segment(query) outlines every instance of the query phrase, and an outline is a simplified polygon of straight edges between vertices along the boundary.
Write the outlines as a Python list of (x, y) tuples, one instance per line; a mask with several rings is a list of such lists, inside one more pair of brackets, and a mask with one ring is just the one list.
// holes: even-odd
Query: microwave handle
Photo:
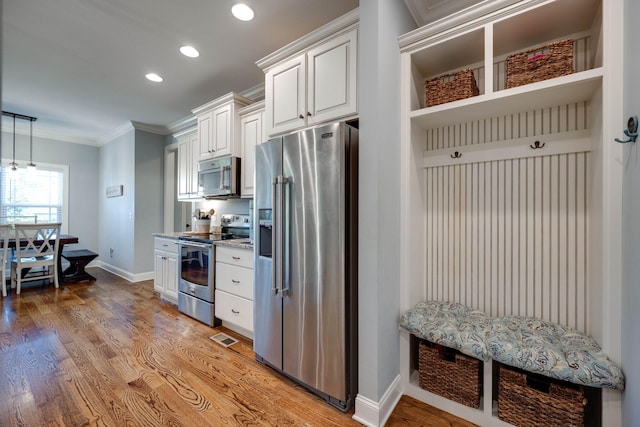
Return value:
[(231, 167), (229, 166), (223, 166), (221, 169), (220, 189), (222, 190), (230, 188), (230, 175)]

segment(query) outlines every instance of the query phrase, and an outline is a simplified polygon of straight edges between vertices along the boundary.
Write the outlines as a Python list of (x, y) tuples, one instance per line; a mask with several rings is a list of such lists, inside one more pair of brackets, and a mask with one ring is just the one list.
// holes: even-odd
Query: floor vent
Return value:
[(225, 347), (228, 347), (238, 342), (239, 341), (231, 337), (224, 333), (219, 333), (215, 335), (210, 337), (210, 339)]

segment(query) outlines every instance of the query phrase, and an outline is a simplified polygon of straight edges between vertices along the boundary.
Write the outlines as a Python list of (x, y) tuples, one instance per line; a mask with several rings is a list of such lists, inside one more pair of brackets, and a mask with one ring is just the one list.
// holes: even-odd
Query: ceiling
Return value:
[[(33, 135), (53, 137), (61, 140), (98, 145), (132, 123), (159, 133), (168, 133), (191, 115), (192, 109), (231, 91), (243, 92), (264, 82), (264, 75), (254, 62), (358, 6), (358, 0), (245, 0), (255, 11), (255, 19), (249, 22), (237, 21), (230, 13), (231, 6), (240, 0), (4, 0), (2, 19), (2, 110), (37, 117)], [(191, 44), (200, 51), (200, 58), (186, 58), (178, 50), (183, 44)], [(151, 83), (143, 77), (151, 71), (164, 76), (164, 83)], [(10, 125), (10, 118), (3, 117), (3, 129)]]

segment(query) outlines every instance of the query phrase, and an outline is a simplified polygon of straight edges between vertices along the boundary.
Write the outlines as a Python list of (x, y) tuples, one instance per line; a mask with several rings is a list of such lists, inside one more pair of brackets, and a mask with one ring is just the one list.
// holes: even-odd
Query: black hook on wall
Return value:
[(451, 154), (450, 157), (453, 158), (453, 159), (462, 157), (462, 154), (460, 152), (456, 151), (456, 152), (453, 153), (455, 154)]
[(530, 148), (533, 149), (540, 149), (542, 148), (547, 144), (543, 143), (541, 145), (540, 141), (535, 141), (533, 145), (530, 145)]
[(638, 120), (637, 116), (631, 116), (628, 120), (627, 125), (627, 129), (622, 132), (627, 136), (628, 140), (621, 140), (615, 137), (615, 141), (621, 143), (636, 142), (638, 134)]

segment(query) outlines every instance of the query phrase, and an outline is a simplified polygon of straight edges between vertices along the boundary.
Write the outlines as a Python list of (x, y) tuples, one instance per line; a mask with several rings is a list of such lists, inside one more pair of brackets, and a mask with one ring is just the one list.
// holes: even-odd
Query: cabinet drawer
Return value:
[(235, 248), (223, 246), (216, 246), (216, 261), (244, 267), (253, 269), (253, 251), (246, 249)]
[(178, 253), (178, 242), (176, 239), (158, 238), (156, 237), (154, 240), (154, 249), (176, 254)]
[(253, 302), (249, 300), (236, 296), (227, 293), (216, 289), (215, 294), (215, 317), (231, 323), (249, 331), (253, 332)]
[(216, 277), (215, 284), (217, 289), (251, 300), (253, 300), (253, 270), (247, 268), (219, 262), (216, 262)]

